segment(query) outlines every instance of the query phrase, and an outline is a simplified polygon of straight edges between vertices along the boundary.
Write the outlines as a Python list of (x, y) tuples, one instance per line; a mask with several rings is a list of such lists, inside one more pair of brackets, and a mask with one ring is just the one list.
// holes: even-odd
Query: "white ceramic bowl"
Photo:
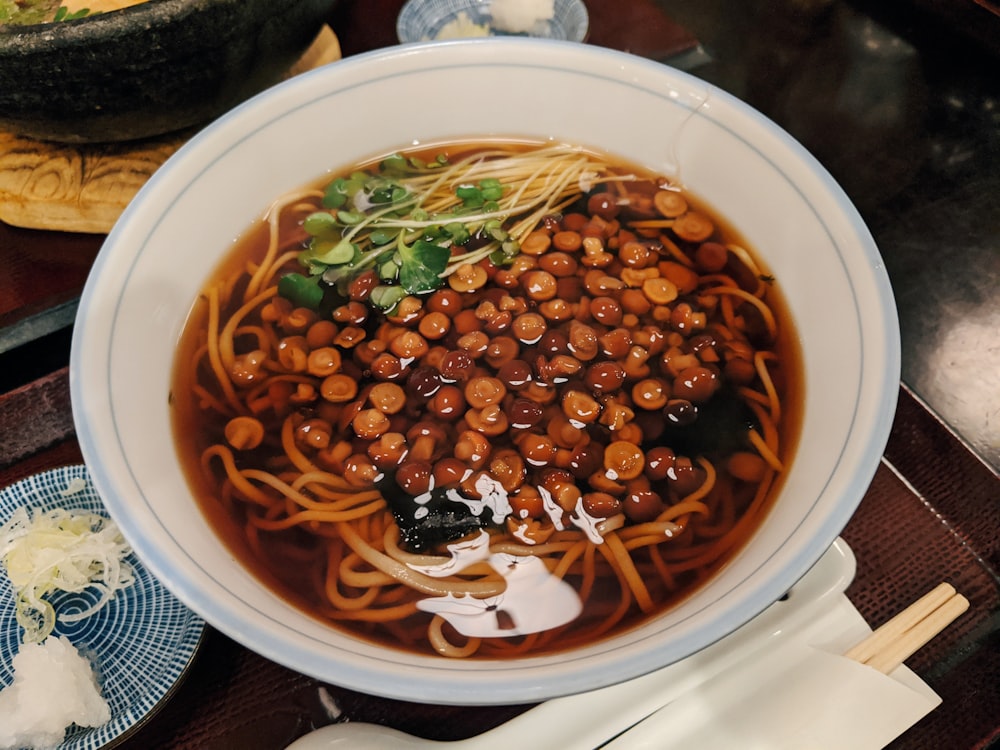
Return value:
[[(95, 263), (80, 305), (71, 358), (72, 399), (81, 450), (108, 508), (147, 567), (177, 596), (213, 626), (266, 657), (317, 678), (374, 694), (413, 700), (458, 704), (526, 703), (615, 683), (686, 657), (739, 627), (779, 597), (814, 564), (845, 526), (870, 483), (888, 436), (898, 388), (899, 344), (894, 302), (880, 256), (860, 217), (830, 176), (803, 148), (770, 121), (727, 94), (666, 66), (603, 48), (532, 39), (488, 39), (393, 48), (349, 59), (289, 81), (242, 105), (200, 133), (157, 172), (121, 217)], [(473, 136), (542, 136), (601, 148), (665, 173), (679, 167), (683, 181), (730, 220), (778, 276), (801, 337), (806, 393), (800, 443), (776, 504), (762, 529), (719, 575), (676, 608), (634, 631), (571, 653), (502, 662), (448, 660), (393, 652), (354, 640), (301, 613), (265, 588), (220, 545), (191, 496), (174, 452), (168, 403), (173, 348), (193, 300), (219, 258), (276, 196), (357, 159), (412, 144)]]

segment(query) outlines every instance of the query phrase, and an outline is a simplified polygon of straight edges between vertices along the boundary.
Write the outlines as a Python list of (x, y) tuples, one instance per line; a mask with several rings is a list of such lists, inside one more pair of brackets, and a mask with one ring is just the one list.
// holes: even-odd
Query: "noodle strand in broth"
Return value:
[(402, 152), (343, 171), (335, 179), (281, 196), (206, 285), (184, 332), (172, 385), (176, 443), (200, 502), (221, 536), (266, 583), (325, 621), (380, 642), (454, 658), (510, 658), (570, 648), (639, 624), (688, 594), (725, 564), (763, 521), (795, 440), (798, 363), (793, 334), (773, 282), (732, 230), (677, 186), (607, 156), (564, 145), (497, 141)]

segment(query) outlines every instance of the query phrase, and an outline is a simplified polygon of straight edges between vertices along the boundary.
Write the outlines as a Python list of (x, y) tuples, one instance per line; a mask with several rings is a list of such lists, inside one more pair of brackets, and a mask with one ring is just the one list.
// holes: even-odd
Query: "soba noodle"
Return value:
[(345, 172), (335, 180), (282, 196), (206, 286), (185, 331), (174, 380), (177, 444), (202, 503), (223, 537), (270, 583), (325, 620), (375, 640), (452, 657), (509, 657), (563, 649), (612, 634), (661, 611), (715, 572), (761, 523), (790, 450), (797, 356), (771, 279), (729, 229), (670, 182), (586, 150), (564, 146), (497, 142), (399, 154)]

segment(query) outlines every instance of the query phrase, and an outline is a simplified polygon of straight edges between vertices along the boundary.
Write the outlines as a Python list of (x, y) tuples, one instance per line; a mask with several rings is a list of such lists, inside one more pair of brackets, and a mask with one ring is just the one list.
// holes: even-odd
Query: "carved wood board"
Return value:
[[(130, 143), (84, 144), (64, 144), (34, 140), (0, 130), (0, 221), (23, 228), (104, 234), (109, 231), (125, 207), (154, 172), (196, 132), (195, 128), (182, 132)], [(324, 27), (311, 47), (289, 72), (288, 77), (339, 59), (341, 52), (338, 38), (329, 27)]]

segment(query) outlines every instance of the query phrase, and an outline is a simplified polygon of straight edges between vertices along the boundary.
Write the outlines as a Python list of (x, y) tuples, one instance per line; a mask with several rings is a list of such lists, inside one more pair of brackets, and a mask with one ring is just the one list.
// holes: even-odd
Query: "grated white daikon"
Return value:
[(554, 0), (493, 0), (490, 9), (493, 29), (510, 33), (529, 33), (538, 21), (551, 20), (554, 15)]
[(23, 643), (13, 661), (14, 679), (12, 684), (0, 691), (0, 748), (11, 750), (22, 748), (53, 748), (62, 742), (66, 728), (74, 723), (82, 727), (97, 727), (110, 720), (110, 708), (101, 694), (91, 665), (65, 637), (49, 637), (42, 643)]

